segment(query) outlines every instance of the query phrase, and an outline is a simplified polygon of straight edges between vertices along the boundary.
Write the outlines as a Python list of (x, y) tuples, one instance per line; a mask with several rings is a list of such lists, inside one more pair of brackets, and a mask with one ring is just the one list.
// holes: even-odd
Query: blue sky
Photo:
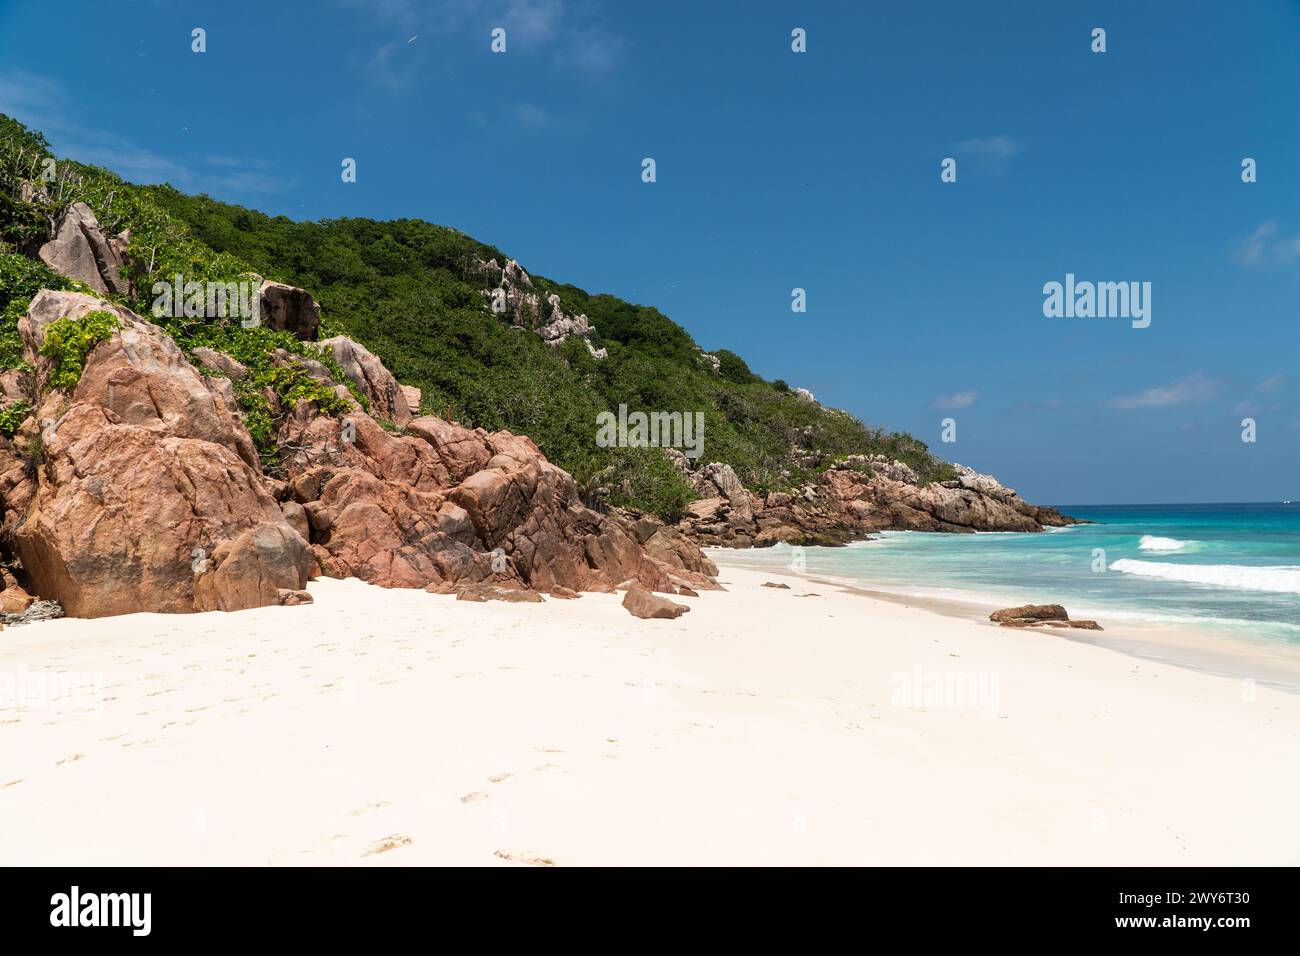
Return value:
[[(135, 182), (161, 182), (290, 217), (418, 217), (456, 227), (517, 257), (529, 271), (660, 307), (708, 348), (731, 347), (766, 377), (781, 377), (872, 423), (912, 431), (945, 457), (996, 473), (1033, 500), (1062, 503), (1300, 499), (1300, 183), (1300, 3), (1289, 0), (1104, 2), (630, 3), (541, 0), (362, 0), (64, 3), (0, 0), (0, 109), (44, 130), (58, 152), (112, 168)], [(1081, 280), (1151, 282), (1151, 327), (1136, 330), (1123, 318), (1045, 318), (1042, 286), (1069, 273)], [(357, 183), (339, 181), (342, 157), (357, 159)], [(1258, 160), (1258, 183), (1241, 182), (1242, 157)], [(490, 30), (506, 28), (507, 53), (490, 53)], [(792, 28), (806, 28), (808, 53), (790, 52)], [(957, 183), (939, 182), (943, 158), (957, 159)], [(792, 288), (807, 289), (807, 313), (790, 312)], [(957, 443), (940, 442), (942, 418), (957, 419)], [(1090, 52), (1092, 28), (1107, 29), (1107, 52)], [(207, 30), (207, 53), (191, 53), (192, 28)], [(656, 159), (657, 183), (641, 182), (641, 159)], [(1241, 419), (1257, 420), (1258, 441), (1241, 442)]]

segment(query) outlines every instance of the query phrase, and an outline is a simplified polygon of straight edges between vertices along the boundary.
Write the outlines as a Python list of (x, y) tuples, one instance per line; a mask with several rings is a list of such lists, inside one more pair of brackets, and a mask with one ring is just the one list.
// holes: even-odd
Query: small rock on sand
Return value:
[(631, 587), (625, 595), (621, 605), (633, 616), (644, 619), (673, 619), (690, 610), (689, 606), (674, 602), (639, 587)]
[(990, 619), (1004, 627), (1024, 628), (1029, 627), (1055, 627), (1094, 630), (1102, 630), (1101, 626), (1094, 620), (1071, 620), (1063, 606), (1058, 604), (1048, 605), (1028, 605), (998, 610), (990, 614)]

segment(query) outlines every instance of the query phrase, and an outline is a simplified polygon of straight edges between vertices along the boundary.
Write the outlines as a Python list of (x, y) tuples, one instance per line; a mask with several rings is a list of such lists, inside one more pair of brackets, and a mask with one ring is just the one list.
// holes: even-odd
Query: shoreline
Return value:
[[(1067, 605), (1071, 618), (1096, 619), (1104, 630), (1097, 632), (1048, 627), (1030, 628), (1077, 643), (1102, 648), (1147, 661), (1181, 667), (1214, 676), (1251, 681), (1291, 694), (1300, 695), (1300, 649), (1265, 638), (1248, 638), (1232, 630), (1211, 624), (1186, 624), (1157, 621), (1136, 621), (1130, 618), (1107, 619), (1105, 609), (1092, 609), (1080, 614)], [(744, 554), (747, 549), (707, 548), (704, 553), (723, 571), (734, 567), (796, 579), (903, 606), (921, 608), (940, 615), (994, 627), (987, 614), (999, 608), (999, 603), (944, 596), (911, 594), (841, 577), (797, 572), (786, 566), (763, 566), (730, 560), (730, 556)]]

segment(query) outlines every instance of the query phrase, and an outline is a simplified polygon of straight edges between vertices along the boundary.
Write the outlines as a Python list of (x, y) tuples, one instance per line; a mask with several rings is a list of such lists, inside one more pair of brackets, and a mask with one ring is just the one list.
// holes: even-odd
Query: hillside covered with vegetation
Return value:
[[(585, 314), (595, 329), (591, 342), (609, 354), (597, 359), (576, 336), (556, 348), (494, 316), (484, 292), (480, 261), (507, 262), (507, 254), (450, 228), (411, 219), (383, 222), (361, 219), (297, 222), (159, 186), (130, 185), (109, 171), (54, 157), (42, 135), (0, 115), (0, 368), (15, 368), (23, 361), (16, 323), (38, 289), (74, 286), (35, 259), (70, 202), (86, 202), (108, 234), (128, 229), (133, 296), (118, 296), (122, 304), (150, 316), (153, 283), (181, 274), (187, 280), (232, 282), (252, 273), (309, 290), (322, 306), (322, 337), (345, 333), (376, 353), (399, 380), (423, 390), (423, 411), (482, 427), (526, 434), (580, 482), (608, 485), (612, 502), (666, 515), (678, 514), (692, 496), (689, 483), (660, 449), (603, 448), (596, 445), (596, 415), (625, 403), (629, 409), (704, 412), (704, 461), (729, 463), (747, 487), (759, 492), (797, 487), (838, 458), (853, 454), (884, 454), (907, 463), (924, 479), (950, 478), (954, 472), (911, 435), (869, 427), (850, 415), (797, 397), (784, 382), (763, 380), (730, 350), (704, 354), (686, 330), (655, 309), (533, 275), (538, 294), (557, 294), (566, 312)], [(330, 363), (313, 345), (264, 328), (242, 329), (238, 323), (167, 317), (158, 320), (187, 352), (203, 344), (225, 351), (249, 366), (254, 375), (237, 389), (243, 414), (268, 470), (276, 468), (275, 423), (263, 389), (287, 399), (310, 398), (328, 413), (339, 400), (303, 373), (269, 363), (267, 355), (277, 348)]]

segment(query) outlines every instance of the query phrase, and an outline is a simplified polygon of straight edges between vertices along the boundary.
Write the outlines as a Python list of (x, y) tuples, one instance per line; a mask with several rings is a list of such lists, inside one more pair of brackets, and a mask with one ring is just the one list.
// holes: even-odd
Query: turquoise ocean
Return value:
[(728, 553), (728, 563), (797, 571), (877, 590), (922, 597), (968, 600), (1001, 607), (1030, 603), (1062, 603), (1074, 618), (1093, 617), (1116, 624), (1149, 622), (1191, 626), (1300, 647), (1300, 504), (1236, 504), (1060, 506), (1062, 512), (1097, 523), (1033, 533), (936, 534), (916, 532), (886, 532), (843, 548), (777, 548)]

